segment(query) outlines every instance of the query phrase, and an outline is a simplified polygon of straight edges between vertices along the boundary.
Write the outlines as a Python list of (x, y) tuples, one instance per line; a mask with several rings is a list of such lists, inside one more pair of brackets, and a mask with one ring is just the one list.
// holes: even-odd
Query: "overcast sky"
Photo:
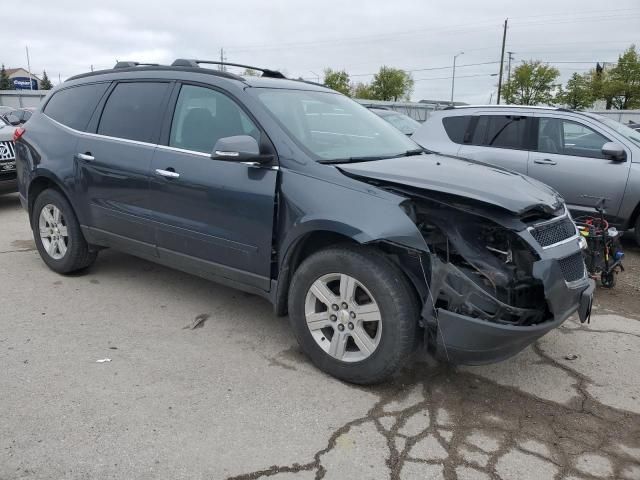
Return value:
[(186, 0), (168, 2), (163, 0), (109, 0), (92, 6), (85, 0), (29, 1), (15, 3), (11, 8), (13, 21), (3, 21), (3, 39), (0, 60), (7, 67), (27, 66), (24, 45), (29, 47), (32, 71), (39, 76), (44, 68), (54, 82), (87, 70), (113, 67), (116, 59), (167, 63), (178, 57), (218, 59), (223, 47), (228, 61), (280, 69), (289, 76), (317, 80), (325, 68), (344, 69), (357, 81), (370, 81), (372, 73), (384, 65), (411, 70), (415, 83), (412, 99), (449, 99), (451, 90), (451, 67), (453, 56), (463, 50), (457, 61), (455, 99), (471, 103), (487, 103), (496, 88), (500, 54), (503, 21), (508, 16), (507, 51), (513, 51), (515, 64), (525, 59), (538, 59), (552, 63), (561, 71), (563, 81), (574, 71), (585, 72), (597, 62), (613, 62), (626, 47), (640, 40), (640, 1), (636, 0), (552, 0), (521, 1), (461, 0), (436, 1), (418, 0), (370, 0), (361, 2), (344, 0), (297, 1), (293, 0)]

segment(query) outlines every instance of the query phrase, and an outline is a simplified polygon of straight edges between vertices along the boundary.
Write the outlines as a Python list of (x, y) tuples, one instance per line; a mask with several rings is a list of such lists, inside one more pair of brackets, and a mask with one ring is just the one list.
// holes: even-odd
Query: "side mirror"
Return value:
[(13, 126), (17, 126), (21, 124), (20, 118), (13, 114), (9, 114), (4, 118)]
[(608, 142), (603, 145), (601, 150), (604, 156), (612, 160), (617, 161), (626, 161), (626, 153), (623, 147), (619, 144), (615, 142)]
[(214, 146), (211, 158), (218, 160), (238, 162), (246, 162), (267, 163), (273, 160), (273, 155), (267, 154), (260, 154), (258, 142), (252, 136), (246, 135), (225, 137), (218, 139)]

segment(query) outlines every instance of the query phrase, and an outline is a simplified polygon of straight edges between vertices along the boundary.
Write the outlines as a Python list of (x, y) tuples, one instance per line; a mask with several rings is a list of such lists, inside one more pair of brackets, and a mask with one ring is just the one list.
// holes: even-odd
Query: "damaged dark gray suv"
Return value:
[(119, 63), (114, 69), (75, 76), (51, 93), (26, 126), (16, 131), (17, 174), (21, 201), (27, 210), (40, 256), (51, 269), (64, 274), (87, 268), (102, 248), (110, 247), (266, 297), (280, 314), (287, 314), (301, 347), (319, 368), (345, 381), (365, 384), (380, 381), (396, 372), (422, 340), (433, 353), (453, 363), (476, 364), (501, 360), (518, 352), (577, 312), (582, 320), (589, 317), (594, 286), (585, 271), (578, 234), (562, 199), (550, 188), (528, 177), (479, 163), (424, 153), (414, 142), (362, 106), (322, 86), (286, 79), (279, 72), (262, 69), (262, 77), (244, 77), (200, 66), (216, 62), (178, 60), (170, 66)]

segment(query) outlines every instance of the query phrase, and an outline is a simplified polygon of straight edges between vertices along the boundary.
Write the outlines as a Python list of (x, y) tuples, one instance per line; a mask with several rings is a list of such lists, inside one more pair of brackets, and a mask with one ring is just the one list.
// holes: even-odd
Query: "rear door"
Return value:
[(80, 137), (76, 150), (78, 185), (90, 212), (89, 226), (93, 235), (100, 241), (140, 254), (155, 254), (155, 231), (150, 219), (149, 208), (149, 175), (152, 157), (159, 138), (161, 122), (167, 103), (172, 83), (159, 81), (133, 81), (114, 84), (91, 121), (89, 133)]
[(593, 212), (599, 198), (606, 198), (605, 208), (610, 216), (615, 217), (619, 210), (628, 178), (630, 162), (615, 161), (605, 158), (601, 151), (602, 145), (613, 140), (595, 125), (565, 117), (560, 114), (538, 114), (536, 129), (536, 146), (530, 157), (529, 174), (556, 189), (565, 199), (570, 209), (579, 212)]
[(480, 112), (472, 117), (467, 136), (458, 153), (460, 157), (468, 158), (499, 166), (522, 173), (527, 173), (531, 133), (532, 118), (528, 115), (484, 113)]
[(224, 91), (201, 85), (184, 83), (175, 93), (166, 127), (166, 139), (155, 153), (151, 168), (150, 198), (157, 227), (157, 240), (159, 256), (171, 264), (186, 270), (221, 277), (269, 291), (277, 167), (252, 165), (211, 159), (211, 154), (217, 139), (238, 135), (252, 135), (262, 146), (270, 144), (264, 133), (239, 102)]

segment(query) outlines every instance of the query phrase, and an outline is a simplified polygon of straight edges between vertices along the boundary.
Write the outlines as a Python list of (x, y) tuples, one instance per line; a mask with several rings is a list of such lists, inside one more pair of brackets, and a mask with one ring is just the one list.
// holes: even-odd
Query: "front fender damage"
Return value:
[[(424, 327), (426, 345), (437, 356), (452, 363), (471, 364), (491, 363), (510, 357), (565, 321), (569, 316), (579, 310), (581, 319), (589, 316), (593, 284), (585, 275), (579, 281), (567, 282), (559, 262), (566, 256), (581, 254), (577, 242), (565, 245), (556, 251), (546, 251), (539, 246), (528, 231), (528, 224), (553, 215), (528, 212), (525, 216), (517, 217), (477, 205), (460, 206), (452, 202), (411, 192), (411, 215), (423, 236), (429, 251), (412, 251), (406, 255), (404, 271), (410, 263), (412, 281), (421, 283), (425, 288), (420, 292), (423, 302), (421, 323)], [(423, 279), (415, 280), (420, 273)]]

